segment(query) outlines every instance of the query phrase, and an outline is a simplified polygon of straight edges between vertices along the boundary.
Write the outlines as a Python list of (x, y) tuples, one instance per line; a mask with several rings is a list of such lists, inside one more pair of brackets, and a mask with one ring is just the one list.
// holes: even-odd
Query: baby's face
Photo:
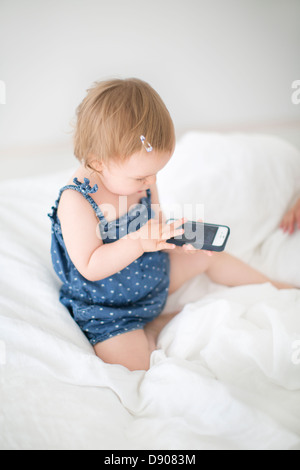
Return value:
[(144, 151), (133, 154), (127, 161), (120, 163), (111, 162), (108, 166), (104, 165), (101, 172), (100, 178), (107, 189), (114, 194), (119, 195), (128, 196), (138, 192), (141, 192), (147, 189), (156, 182), (156, 174), (167, 164), (173, 153), (165, 152), (157, 152), (153, 151), (148, 153)]

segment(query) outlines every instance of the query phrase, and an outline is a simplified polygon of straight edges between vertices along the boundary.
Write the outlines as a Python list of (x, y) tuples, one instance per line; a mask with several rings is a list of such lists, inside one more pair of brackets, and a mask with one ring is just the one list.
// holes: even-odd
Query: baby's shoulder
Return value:
[[(71, 188), (66, 188), (61, 194), (58, 206), (57, 215), (61, 221), (69, 217), (71, 213), (73, 217), (80, 217), (81, 221), (83, 216), (91, 217), (95, 218), (94, 212), (90, 204), (83, 195), (79, 191), (75, 190)], [(74, 179), (76, 178), (81, 183), (83, 183), (86, 176), (80, 171), (76, 171), (68, 180), (65, 186), (76, 186)]]
[(75, 190), (70, 189), (66, 189), (61, 195), (58, 206), (57, 211), (57, 215), (61, 222), (71, 217), (82, 221), (83, 216), (88, 213), (92, 214), (92, 209), (90, 205), (82, 195), (82, 194)]

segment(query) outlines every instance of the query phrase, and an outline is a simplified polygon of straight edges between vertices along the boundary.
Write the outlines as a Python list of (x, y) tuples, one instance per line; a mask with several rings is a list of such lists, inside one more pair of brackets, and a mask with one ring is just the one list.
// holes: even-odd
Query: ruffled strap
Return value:
[(98, 186), (96, 183), (93, 187), (93, 189), (90, 185), (90, 181), (88, 178), (84, 178), (84, 183), (82, 183), (76, 178), (74, 178), (73, 181), (80, 191), (81, 193), (86, 195), (91, 194), (97, 192), (98, 188)]
[(76, 184), (72, 185), (67, 185), (62, 188), (59, 193), (58, 199), (56, 201), (55, 206), (52, 206), (52, 214), (47, 215), (52, 219), (55, 217), (59, 202), (62, 194), (65, 190), (69, 189), (73, 189), (82, 194), (85, 198), (91, 205), (95, 212), (100, 222), (104, 220), (105, 222), (105, 218), (100, 208), (99, 207), (90, 195), (91, 194), (96, 193), (98, 189), (98, 185), (96, 183), (92, 188), (90, 185), (90, 181), (88, 178), (84, 178), (84, 182), (82, 183), (76, 178), (74, 178), (73, 181)]

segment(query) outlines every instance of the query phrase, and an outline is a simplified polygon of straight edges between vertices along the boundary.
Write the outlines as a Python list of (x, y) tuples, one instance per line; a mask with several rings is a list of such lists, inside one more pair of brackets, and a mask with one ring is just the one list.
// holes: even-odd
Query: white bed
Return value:
[[(152, 366), (148, 372), (130, 372), (121, 366), (106, 365), (94, 355), (93, 349), (58, 299), (59, 282), (52, 268), (50, 256), (50, 221), (47, 217), (60, 189), (74, 169), (70, 168), (50, 175), (4, 181), (0, 185), (0, 274), (1, 278), (0, 291), (0, 449), (9, 449), (300, 449), (300, 290), (278, 291), (269, 284), (230, 288), (214, 285), (204, 276), (199, 276), (170, 297), (165, 312), (179, 306), (183, 310), (162, 332), (159, 339), (159, 349), (152, 354)], [(174, 203), (204, 203), (206, 222), (230, 224), (232, 234), (227, 249), (274, 278), (300, 286), (300, 231), (289, 237), (277, 229), (283, 213), (300, 192), (300, 155), (298, 150), (283, 140), (268, 135), (222, 134), (192, 132), (183, 136), (177, 146), (174, 157), (158, 179), (162, 204), (167, 214)]]

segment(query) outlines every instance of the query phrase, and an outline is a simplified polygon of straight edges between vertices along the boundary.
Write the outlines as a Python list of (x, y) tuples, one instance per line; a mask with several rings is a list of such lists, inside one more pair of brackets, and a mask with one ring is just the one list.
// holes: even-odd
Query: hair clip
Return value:
[(153, 148), (149, 142), (146, 142), (146, 140), (144, 136), (142, 135), (141, 134), (140, 139), (144, 147), (147, 152), (151, 152), (153, 149)]

